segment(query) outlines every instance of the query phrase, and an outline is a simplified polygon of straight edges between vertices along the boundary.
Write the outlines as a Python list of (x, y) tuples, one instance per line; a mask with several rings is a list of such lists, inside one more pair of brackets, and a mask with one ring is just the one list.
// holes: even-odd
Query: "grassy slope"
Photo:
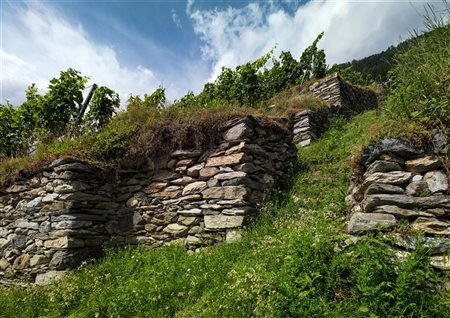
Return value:
[(101, 262), (86, 265), (80, 270), (62, 281), (47, 287), (33, 287), (26, 290), (8, 289), (0, 293), (0, 317), (252, 317), (449, 317), (450, 296), (438, 294), (432, 286), (441, 279), (430, 269), (426, 258), (419, 251), (402, 264), (393, 262), (390, 252), (374, 237), (370, 237), (340, 253), (335, 251), (336, 243), (344, 240), (339, 231), (346, 213), (344, 199), (349, 181), (348, 157), (354, 148), (369, 142), (370, 136), (366, 128), (378, 120), (372, 111), (355, 117), (348, 123), (338, 119), (322, 139), (309, 148), (299, 150), (299, 171), (289, 190), (280, 194), (276, 201), (264, 208), (260, 218), (240, 242), (220, 245), (196, 254), (187, 254), (182, 247), (173, 246), (145, 252), (131, 249), (110, 254)]

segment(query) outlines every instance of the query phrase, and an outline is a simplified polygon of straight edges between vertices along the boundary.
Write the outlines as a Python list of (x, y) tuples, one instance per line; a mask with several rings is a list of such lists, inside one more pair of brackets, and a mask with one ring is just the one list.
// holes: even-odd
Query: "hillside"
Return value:
[(448, 317), (446, 297), (432, 291), (433, 285), (443, 279), (429, 266), (422, 251), (414, 252), (405, 262), (393, 261), (392, 253), (384, 243), (375, 236), (369, 236), (355, 244), (339, 231), (346, 213), (344, 199), (349, 182), (349, 156), (355, 148), (365, 144), (372, 138), (366, 127), (378, 122), (374, 112), (368, 112), (347, 122), (338, 118), (323, 139), (308, 148), (299, 150), (297, 174), (290, 187), (273, 202), (264, 207), (262, 214), (240, 242), (223, 245), (195, 254), (187, 254), (181, 246), (165, 247), (150, 251), (130, 249), (111, 253), (100, 263), (87, 264), (61, 281), (44, 288), (36, 287), (26, 290), (11, 290), (0, 295), (2, 317), (90, 317), (248, 317), (252, 316), (295, 317), (317, 316), (324, 317), (365, 317), (368, 313), (382, 317), (415, 316), (432, 317)]
[(358, 60), (353, 60), (345, 63), (339, 64), (339, 67), (343, 69), (350, 67), (354, 71), (359, 72), (369, 77), (370, 79), (380, 83), (388, 81), (388, 72), (396, 65), (396, 55), (407, 51), (411, 47), (415, 45), (421, 38), (432, 36), (434, 31), (432, 30), (425, 34), (414, 35), (394, 46), (391, 46), (382, 52), (371, 55)]

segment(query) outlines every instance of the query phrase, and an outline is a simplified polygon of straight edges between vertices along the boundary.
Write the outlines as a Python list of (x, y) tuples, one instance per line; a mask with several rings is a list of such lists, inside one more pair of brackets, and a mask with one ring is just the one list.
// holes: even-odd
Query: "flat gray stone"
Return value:
[(197, 181), (199, 182), (194, 182), (189, 184), (185, 186), (182, 192), (183, 197), (184, 196), (192, 194), (196, 194), (199, 193), (207, 187), (206, 182), (202, 181)]
[(52, 282), (60, 279), (64, 276), (66, 272), (64, 271), (49, 271), (45, 273), (37, 274), (37, 275), (35, 279), (35, 284), (38, 285), (47, 285)]
[(394, 171), (403, 171), (403, 169), (398, 162), (378, 160), (377, 160), (371, 164), (368, 168), (365, 173), (365, 176), (378, 172), (382, 172), (384, 173)]
[(428, 187), (428, 186), (427, 182), (421, 180), (419, 181), (414, 181), (409, 184), (406, 188), (406, 192), (408, 195), (415, 196), (419, 196), (428, 195), (431, 193)]
[(186, 170), (187, 175), (194, 178), (197, 178), (199, 175), (200, 170), (204, 167), (204, 163), (200, 163), (202, 164), (198, 164), (191, 167)]
[(406, 193), (404, 189), (398, 186), (388, 184), (378, 183), (374, 183), (369, 186), (365, 192), (365, 195), (376, 194), (402, 194)]
[(51, 203), (53, 202), (58, 198), (59, 194), (57, 193), (51, 193), (49, 194), (48, 194), (44, 197), (42, 198), (42, 202), (45, 203)]
[(41, 207), (42, 205), (42, 199), (41, 197), (37, 197), (27, 203), (26, 206), (27, 211), (33, 211)]
[(188, 227), (186, 226), (175, 223), (172, 224), (170, 224), (163, 229), (163, 232), (171, 234), (175, 236), (181, 236), (188, 233)]
[(429, 190), (433, 193), (439, 192), (443, 192), (448, 190), (448, 179), (447, 174), (443, 171), (431, 171), (426, 173), (423, 180), (428, 184), (428, 186)]
[(421, 158), (410, 160), (405, 161), (405, 164), (406, 170), (412, 172), (417, 173), (421, 173), (433, 170), (439, 169), (442, 165), (439, 159), (439, 158), (432, 156), (426, 156)]
[(229, 129), (223, 134), (223, 138), (227, 141), (242, 139), (248, 138), (249, 137), (253, 135), (254, 131), (251, 127), (249, 127), (247, 123), (243, 122), (242, 122), (233, 127)]
[(450, 233), (450, 223), (445, 221), (437, 220), (439, 219), (433, 218), (419, 217), (418, 219), (411, 224), (411, 227), (416, 230), (429, 234), (438, 235), (449, 235)]
[(52, 223), (52, 228), (57, 229), (75, 229), (84, 227), (88, 227), (92, 225), (92, 222), (90, 221), (70, 220), (67, 220), (63, 221)]
[(92, 171), (92, 169), (89, 165), (78, 162), (74, 162), (72, 163), (62, 164), (54, 167), (55, 172), (59, 173), (63, 171), (71, 171), (84, 173), (88, 173)]
[(439, 208), (442, 208), (446, 211), (450, 211), (450, 196), (446, 195), (435, 195), (424, 197), (414, 197), (406, 195), (394, 194), (376, 194), (372, 195), (368, 195), (363, 199), (362, 205), (364, 212), (368, 213), (372, 211), (376, 206), (389, 205), (394, 205), (402, 208), (411, 209), (417, 208), (418, 209), (423, 210)]
[(215, 199), (236, 200), (245, 200), (250, 194), (250, 190), (243, 186), (225, 186), (223, 187), (214, 187), (206, 189), (202, 193), (204, 199)]
[(194, 209), (183, 210), (177, 211), (177, 214), (185, 216), (198, 216), (202, 214), (202, 210), (197, 208), (192, 208)]
[(358, 198), (362, 196), (369, 186), (375, 183), (388, 184), (398, 186), (405, 186), (412, 177), (412, 174), (409, 172), (395, 171), (385, 173), (381, 172), (376, 172), (370, 175), (368, 175), (358, 189), (357, 194)]
[(214, 178), (220, 181), (232, 179), (237, 178), (241, 178), (246, 176), (247, 175), (245, 172), (237, 171), (233, 171), (235, 172), (222, 173), (215, 175)]
[(42, 255), (35, 255), (31, 257), (30, 262), (30, 267), (32, 267), (44, 264), (49, 262), (50, 260), (48, 256)]
[(17, 219), (14, 223), (14, 226), (18, 228), (23, 228), (37, 230), (39, 229), (39, 224), (35, 222), (31, 222), (22, 218), (21, 219)]
[(361, 233), (373, 230), (382, 229), (386, 229), (392, 227), (396, 224), (396, 218), (392, 215), (388, 214), (376, 213), (354, 213), (348, 223), (347, 228), (347, 233), (352, 234)]
[(237, 207), (239, 208), (226, 209), (222, 210), (222, 213), (226, 215), (246, 215), (251, 214), (256, 212), (256, 209), (251, 207)]
[(406, 218), (412, 218), (421, 216), (426, 217), (431, 217), (435, 216), (433, 214), (420, 211), (405, 209), (392, 205), (384, 205), (382, 206), (377, 206), (373, 211), (373, 213), (384, 213), (391, 214), (397, 217)]
[(205, 228), (208, 230), (216, 230), (232, 228), (237, 228), (242, 227), (244, 221), (244, 217), (242, 216), (236, 216), (224, 215), (218, 214), (220, 215), (205, 215), (204, 220), (205, 224)]
[(174, 151), (171, 155), (172, 158), (191, 158), (199, 156), (203, 153), (201, 150), (197, 150), (193, 149), (195, 150), (180, 150)]

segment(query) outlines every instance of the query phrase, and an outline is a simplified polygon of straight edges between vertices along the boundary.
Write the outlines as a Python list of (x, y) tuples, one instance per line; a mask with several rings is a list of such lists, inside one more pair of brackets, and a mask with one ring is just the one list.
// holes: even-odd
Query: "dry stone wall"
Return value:
[(428, 249), (431, 256), (432, 265), (439, 269), (450, 270), (450, 206), (449, 183), (449, 167), (445, 160), (423, 150), (410, 147), (406, 142), (399, 139), (385, 139), (378, 145), (373, 145), (366, 149), (362, 157), (362, 163), (365, 169), (364, 174), (352, 182), (347, 199), (349, 211), (346, 233), (357, 235), (380, 229), (386, 231), (385, 237), (396, 251), (398, 255), (402, 255), (422, 244)]
[(48, 278), (60, 275), (65, 270), (79, 265), (85, 259), (101, 255), (103, 248), (131, 244), (155, 247), (178, 240), (192, 250), (221, 241), (232, 241), (239, 239), (242, 230), (256, 213), (260, 203), (266, 199), (272, 188), (279, 186), (292, 171), (296, 157), (296, 148), (292, 142), (292, 135), (287, 122), (269, 123), (250, 116), (230, 121), (222, 127), (215, 148), (204, 151), (194, 150), (179, 150), (171, 154), (169, 159), (158, 169), (147, 167), (132, 169), (118, 168), (114, 181), (104, 177), (99, 169), (85, 162), (69, 158), (57, 159), (32, 177), (21, 179), (0, 193), (0, 282), (23, 280), (44, 283)]
[(318, 138), (322, 133), (328, 129), (331, 119), (335, 116), (340, 114), (347, 116), (359, 113), (369, 109), (375, 109), (377, 106), (377, 96), (373, 91), (366, 89), (354, 86), (344, 81), (336, 73), (305, 88), (302, 93), (307, 94), (311, 94), (321, 99), (328, 107), (317, 111), (307, 110), (295, 114), (293, 124), (294, 142), (303, 147), (310, 145), (312, 141)]

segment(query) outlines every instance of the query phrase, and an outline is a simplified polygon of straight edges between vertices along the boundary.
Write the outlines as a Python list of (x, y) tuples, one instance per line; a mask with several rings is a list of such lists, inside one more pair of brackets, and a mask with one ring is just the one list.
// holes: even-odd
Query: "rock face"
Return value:
[(305, 110), (294, 115), (293, 120), (293, 126), (294, 142), (300, 146), (304, 147), (308, 146), (326, 130), (328, 129), (332, 117), (336, 115), (349, 115), (359, 113), (368, 109), (375, 109), (377, 106), (377, 96), (373, 91), (353, 86), (342, 80), (336, 73), (332, 75), (308, 86), (303, 89), (302, 93), (306, 94), (310, 94), (319, 98), (329, 107), (325, 109), (317, 111)]
[(78, 265), (87, 258), (100, 256), (104, 248), (131, 244), (157, 247), (172, 241), (184, 241), (189, 250), (223, 241), (234, 241), (240, 237), (242, 229), (257, 211), (258, 204), (265, 200), (271, 189), (280, 185), (291, 172), (297, 157), (297, 152), (288, 123), (270, 124), (254, 117), (236, 118), (224, 124), (214, 148), (205, 151), (181, 149), (169, 155), (167, 165), (156, 171), (146, 166), (138, 170), (116, 170), (117, 180), (111, 181), (101, 176), (100, 171), (85, 162), (69, 158), (58, 159), (33, 176), (19, 180), (8, 188), (0, 191), (0, 280), (27, 280), (42, 284), (61, 276), (64, 271)]
[[(369, 231), (380, 230), (389, 231), (387, 242), (398, 248), (409, 250), (414, 249), (421, 243), (433, 255), (431, 264), (435, 267), (444, 270), (450, 270), (444, 255), (450, 252), (450, 204), (448, 167), (445, 167), (443, 159), (411, 147), (407, 141), (396, 139), (385, 139), (379, 144), (371, 145), (365, 149), (361, 158), (361, 164), (367, 169), (363, 175), (355, 176), (349, 190), (349, 194), (346, 199), (349, 209), (348, 220), (345, 229), (350, 234), (363, 234)], [(396, 234), (396, 224), (401, 224), (400, 231)], [(413, 234), (422, 232), (422, 238)]]

